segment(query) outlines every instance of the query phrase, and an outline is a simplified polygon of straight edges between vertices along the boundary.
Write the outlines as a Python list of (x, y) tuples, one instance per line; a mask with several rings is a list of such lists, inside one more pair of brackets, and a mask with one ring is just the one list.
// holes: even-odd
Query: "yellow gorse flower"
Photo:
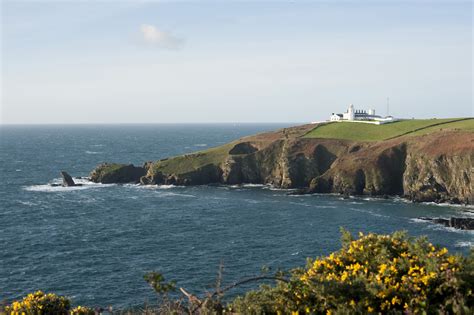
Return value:
[[(346, 248), (314, 261), (311, 266), (298, 278), (310, 287), (321, 282), (333, 281), (349, 285), (358, 279), (375, 283), (381, 288), (375, 295), (379, 300), (376, 306), (363, 300), (356, 302), (352, 299), (347, 301), (348, 305), (353, 306), (363, 302), (368, 312), (383, 312), (391, 309), (404, 310), (402, 309), (418, 310), (428, 297), (429, 287), (432, 280), (438, 277), (440, 272), (460, 270), (456, 257), (448, 255), (447, 248), (437, 249), (431, 244), (425, 246), (425, 252), (416, 252), (406, 238), (394, 238), (388, 235), (364, 234), (360, 233), (360, 238), (349, 243)], [(388, 248), (387, 254), (381, 255), (380, 261), (376, 262), (368, 255), (369, 250), (372, 255), (381, 253), (381, 248)], [(435, 260), (435, 264), (425, 265), (425, 256)], [(305, 303), (303, 299), (300, 303)]]

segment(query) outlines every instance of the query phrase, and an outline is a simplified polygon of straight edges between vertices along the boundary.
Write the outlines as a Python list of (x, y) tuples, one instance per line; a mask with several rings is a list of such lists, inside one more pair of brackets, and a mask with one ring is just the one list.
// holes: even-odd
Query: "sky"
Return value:
[(1, 0), (1, 103), (0, 120), (1, 124), (92, 123), (205, 123), (228, 122), (307, 122), (327, 119), (332, 112), (343, 112), (351, 102), (359, 109), (374, 108), (378, 114), (387, 114), (387, 96), (390, 100), (389, 113), (397, 117), (410, 118), (457, 117), (474, 116), (472, 71), (473, 36), (472, 29), (473, 5), (471, 1), (362, 1), (72, 1), (43, 1)]

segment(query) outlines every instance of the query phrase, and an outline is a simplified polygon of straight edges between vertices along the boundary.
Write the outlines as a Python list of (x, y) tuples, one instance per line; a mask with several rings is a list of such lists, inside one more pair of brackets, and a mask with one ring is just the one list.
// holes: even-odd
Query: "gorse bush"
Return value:
[(307, 267), (293, 270), (291, 279), (288, 283), (280, 282), (275, 286), (263, 286), (260, 290), (249, 292), (243, 297), (238, 298), (229, 305), (229, 310), (239, 313), (268, 314), (293, 312), (299, 314), (349, 314), (381, 313), (386, 314), (420, 314), (424, 313), (459, 314), (471, 314), (473, 307), (473, 254), (468, 258), (450, 255), (446, 248), (439, 248), (428, 242), (426, 238), (410, 239), (405, 233), (397, 232), (392, 235), (360, 234), (359, 239), (354, 240), (350, 234), (344, 231), (342, 249), (325, 257), (308, 262)]
[[(348, 231), (342, 231), (342, 249), (327, 256), (309, 261), (305, 268), (297, 268), (285, 273), (280, 272), (274, 275), (263, 274), (259, 276), (244, 279), (225, 287), (221, 287), (222, 268), (220, 269), (215, 292), (208, 292), (199, 296), (191, 294), (181, 287), (179, 291), (184, 295), (179, 299), (169, 299), (168, 293), (177, 291), (174, 281), (167, 282), (160, 273), (152, 272), (145, 275), (145, 279), (158, 295), (158, 306), (141, 311), (128, 311), (129, 314), (220, 314), (224, 313), (241, 314), (474, 314), (474, 250), (467, 257), (450, 255), (447, 249), (438, 247), (428, 242), (426, 238), (411, 239), (403, 232), (397, 232), (391, 235), (364, 234), (360, 233), (358, 239), (354, 239)], [(95, 314), (92, 310), (86, 307), (70, 308), (70, 301), (66, 298), (38, 291), (25, 297), (22, 301), (15, 301), (6, 308), (8, 314), (60, 314), (83, 315)], [(224, 293), (240, 285), (263, 280), (276, 280), (275, 285), (266, 284), (233, 300), (224, 297)]]
[(6, 307), (7, 314), (16, 315), (46, 315), (50, 314), (61, 315), (91, 315), (96, 313), (93, 310), (87, 307), (78, 306), (71, 310), (71, 304), (68, 298), (51, 293), (45, 293), (41, 291), (37, 291), (37, 292), (29, 294), (20, 301), (15, 301), (10, 305)]

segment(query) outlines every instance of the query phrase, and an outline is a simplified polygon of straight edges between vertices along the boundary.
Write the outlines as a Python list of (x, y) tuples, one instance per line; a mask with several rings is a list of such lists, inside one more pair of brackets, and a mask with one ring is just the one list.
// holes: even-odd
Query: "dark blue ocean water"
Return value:
[(59, 181), (59, 170), (66, 170), (74, 176), (86, 176), (99, 162), (112, 161), (136, 164), (219, 145), (239, 137), (284, 126), (275, 124), (230, 124), (226, 125), (134, 125), (112, 126), (4, 126), (0, 128), (0, 300), (17, 298), (29, 292), (40, 289), (71, 296), (75, 302), (93, 306), (113, 305), (117, 307), (141, 305), (147, 300), (153, 301), (152, 292), (142, 278), (147, 271), (158, 270), (193, 293), (202, 292), (214, 283), (219, 263), (224, 261), (224, 283), (258, 273), (263, 265), (284, 269), (304, 265), (306, 257), (324, 255), (339, 248), (339, 227), (343, 226), (351, 231), (387, 233), (403, 229), (414, 235), (427, 235), (430, 240), (457, 252), (467, 252), (474, 241), (474, 234), (447, 228), (416, 220), (420, 216), (471, 215), (462, 207), (407, 203), (401, 199), (385, 200), (357, 198), (346, 200), (329, 195), (290, 196), (284, 191), (252, 186), (234, 187), (142, 187), (134, 185), (105, 185), (85, 183), (83, 187), (68, 188), (51, 187), (47, 184)]

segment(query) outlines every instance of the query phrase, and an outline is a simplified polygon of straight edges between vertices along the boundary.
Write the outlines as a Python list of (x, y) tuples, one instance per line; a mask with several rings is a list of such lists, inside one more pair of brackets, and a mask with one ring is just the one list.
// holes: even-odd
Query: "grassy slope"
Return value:
[(347, 122), (337, 123), (330, 123), (318, 126), (304, 136), (307, 138), (341, 139), (359, 141), (379, 141), (389, 139), (408, 134), (419, 135), (440, 130), (441, 129), (449, 128), (453, 129), (455, 128), (474, 131), (474, 119), (457, 118), (459, 119), (436, 119), (414, 120), (409, 120), (380, 125)]
[(228, 155), (229, 150), (235, 145), (235, 143), (231, 143), (225, 145), (194, 153), (175, 157), (165, 160), (158, 161), (154, 166), (154, 171), (160, 171), (164, 173), (173, 173), (180, 174), (192, 171), (209, 164), (217, 165), (223, 162)]

